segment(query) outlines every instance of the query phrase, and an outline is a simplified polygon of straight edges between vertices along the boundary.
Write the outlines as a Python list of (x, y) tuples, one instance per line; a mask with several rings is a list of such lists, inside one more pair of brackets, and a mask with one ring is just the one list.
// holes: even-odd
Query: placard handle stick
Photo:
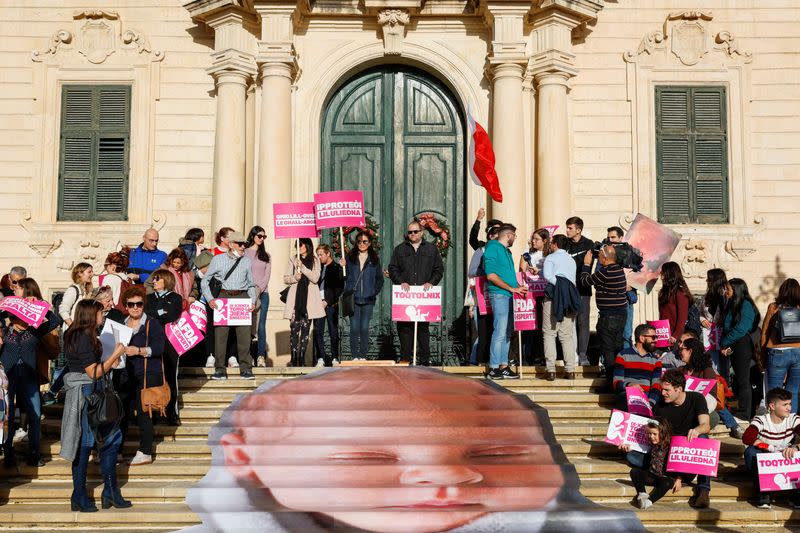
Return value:
[(414, 333), (413, 344), (412, 365), (416, 367), (417, 341), (417, 335), (418, 323), (415, 319), (414, 324)]
[(522, 333), (521, 329), (518, 333), (518, 342), (519, 354), (518, 367), (517, 371), (521, 379), (522, 378), (523, 370), (523, 362), (522, 339)]
[[(344, 236), (343, 228), (341, 226), (340, 229), (340, 243), (341, 255), (343, 259), (345, 257)], [(343, 268), (343, 274), (346, 278), (346, 262), (345, 265), (341, 268)]]
[(300, 240), (298, 237), (296, 240), (296, 247), (297, 259), (300, 260), (300, 249), (299, 251), (300, 244)]

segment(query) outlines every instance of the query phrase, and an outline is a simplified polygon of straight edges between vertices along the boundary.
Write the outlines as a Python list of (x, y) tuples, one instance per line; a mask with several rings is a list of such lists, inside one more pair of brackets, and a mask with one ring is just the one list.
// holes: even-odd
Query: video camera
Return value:
[(603, 246), (611, 246), (615, 247), (617, 263), (621, 267), (629, 269), (634, 272), (638, 272), (642, 270), (643, 257), (640, 251), (626, 242), (610, 242), (607, 238), (600, 242), (595, 241), (594, 245), (591, 251), (594, 258), (598, 257), (599, 253)]

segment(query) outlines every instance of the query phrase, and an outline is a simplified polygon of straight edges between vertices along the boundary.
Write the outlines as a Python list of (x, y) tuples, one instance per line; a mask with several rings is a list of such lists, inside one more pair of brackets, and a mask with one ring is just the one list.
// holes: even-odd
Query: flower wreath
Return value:
[[(363, 228), (370, 235), (373, 249), (377, 252), (381, 251), (382, 244), (380, 238), (380, 226), (371, 215), (365, 215), (366, 227), (362, 228), (356, 226), (346, 227), (342, 228), (345, 239), (345, 249), (344, 254), (347, 254), (354, 245), (351, 241), (351, 234), (353, 235)], [(337, 255), (342, 256), (339, 228), (330, 229), (329, 236), (333, 252)]]
[(420, 225), (424, 229), (429, 231), (436, 237), (434, 243), (442, 259), (446, 258), (449, 250), (452, 245), (450, 238), (450, 228), (443, 220), (438, 218), (432, 213), (423, 213), (416, 216), (415, 219)]

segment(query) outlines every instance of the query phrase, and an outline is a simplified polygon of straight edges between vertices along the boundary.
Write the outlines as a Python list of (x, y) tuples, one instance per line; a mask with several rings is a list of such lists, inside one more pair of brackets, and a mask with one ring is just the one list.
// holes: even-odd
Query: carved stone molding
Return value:
[(382, 28), (383, 39), (384, 43), (384, 51), (386, 55), (401, 55), (403, 42), (405, 36), (406, 26), (410, 21), (410, 15), (407, 9), (398, 9), (394, 8), (379, 11), (377, 19)]
[(81, 258), (88, 261), (92, 261), (96, 260), (101, 252), (100, 247), (100, 241), (83, 240), (79, 242), (79, 254)]
[(28, 246), (34, 251), (43, 259), (45, 259), (62, 245), (63, 241), (60, 239), (37, 239), (29, 242)]
[(147, 55), (152, 62), (158, 62), (164, 59), (164, 52), (153, 50), (148, 40), (141, 32), (134, 29), (126, 29), (118, 13), (114, 11), (95, 9), (74, 12), (72, 29), (61, 29), (54, 33), (48, 48), (31, 52), (31, 59), (35, 62), (42, 62), (64, 53), (66, 59), (73, 59), (66, 54), (74, 53), (93, 64), (103, 64), (113, 55), (119, 52), (132, 51), (139, 55)]
[(645, 35), (636, 50), (624, 52), (624, 60), (630, 63), (637, 62), (642, 55), (652, 55), (656, 50), (670, 53), (681, 63), (686, 66), (693, 66), (701, 62), (706, 55), (715, 50), (721, 51), (729, 57), (742, 59), (746, 64), (752, 60), (752, 53), (741, 51), (735, 37), (728, 31), (720, 31), (713, 38), (707, 23), (713, 20), (713, 14), (709, 12), (694, 10), (670, 13), (666, 18), (662, 29), (649, 32)]

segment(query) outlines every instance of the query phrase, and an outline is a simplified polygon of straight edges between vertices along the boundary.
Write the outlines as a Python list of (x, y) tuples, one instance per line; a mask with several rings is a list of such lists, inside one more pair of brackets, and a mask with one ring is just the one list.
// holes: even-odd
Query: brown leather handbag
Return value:
[[(144, 358), (144, 378), (143, 387), (140, 392), (141, 396), (141, 406), (143, 411), (146, 411), (151, 418), (153, 410), (159, 411), (162, 416), (166, 416), (166, 409), (171, 397), (171, 392), (168, 384), (166, 380), (164, 365), (162, 356), (161, 362), (162, 370), (162, 381), (161, 385), (150, 387), (147, 386), (147, 366), (148, 358)], [(146, 348), (149, 341), (149, 319), (146, 325)]]
[(58, 329), (56, 329), (42, 336), (37, 344), (37, 356), (36, 361), (38, 382), (40, 386), (50, 382), (50, 361), (57, 359), (60, 352), (60, 342)]

